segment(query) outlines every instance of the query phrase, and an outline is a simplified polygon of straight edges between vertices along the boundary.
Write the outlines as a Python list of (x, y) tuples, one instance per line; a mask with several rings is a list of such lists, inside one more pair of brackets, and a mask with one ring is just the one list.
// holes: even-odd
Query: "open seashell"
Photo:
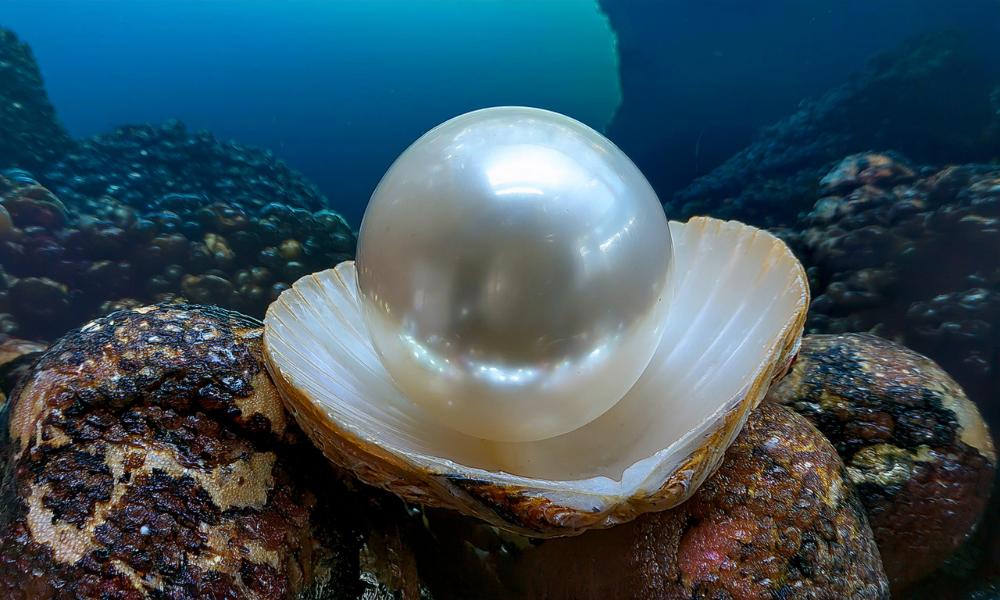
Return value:
[(391, 490), (408, 501), (459, 510), (506, 529), (533, 536), (569, 535), (626, 522), (645, 512), (670, 508), (687, 499), (717, 466), (751, 410), (759, 403), (774, 380), (785, 373), (799, 345), (809, 300), (807, 280), (802, 267), (784, 243), (768, 233), (740, 223), (697, 217), (687, 223), (669, 222), (673, 248), (670, 308), (665, 313), (662, 338), (645, 370), (621, 400), (600, 417), (571, 432), (538, 441), (506, 442), (478, 439), (446, 427), (398, 390), (373, 346), (363, 315), (354, 262), (301, 278), (267, 310), (264, 333), (266, 362), (289, 408), (308, 435), (330, 460), (349, 469), (365, 482)]

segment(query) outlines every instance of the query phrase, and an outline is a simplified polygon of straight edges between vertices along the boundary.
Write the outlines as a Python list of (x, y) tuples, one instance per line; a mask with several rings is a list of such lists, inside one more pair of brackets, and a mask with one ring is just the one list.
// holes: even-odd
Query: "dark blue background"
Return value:
[(0, 24), (10, 27), (34, 48), (56, 109), (74, 135), (93, 135), (123, 122), (162, 121), (175, 116), (195, 128), (207, 128), (219, 136), (270, 149), (311, 178), (356, 227), (373, 188), (392, 160), (425, 130), (450, 117), (472, 109), (499, 104), (530, 104), (564, 112), (601, 129), (609, 121), (620, 98), (613, 34), (594, 0), (0, 0)]
[[(424, 130), (455, 114), (487, 105), (532, 104), (564, 112), (603, 129), (620, 100), (615, 38), (594, 0), (4, 0), (0, 19), (34, 47), (59, 114), (75, 135), (92, 135), (121, 123), (179, 118), (196, 128), (208, 128), (219, 136), (271, 149), (315, 181), (356, 227), (370, 192), (393, 158)], [(602, 0), (619, 30), (626, 113), (610, 133), (638, 162), (655, 151), (659, 171), (651, 176), (664, 196), (745, 145), (757, 128), (790, 112), (804, 96), (817, 94), (845, 80), (873, 54), (892, 48), (910, 34), (946, 27), (961, 28), (985, 46), (996, 47), (1000, 0)]]

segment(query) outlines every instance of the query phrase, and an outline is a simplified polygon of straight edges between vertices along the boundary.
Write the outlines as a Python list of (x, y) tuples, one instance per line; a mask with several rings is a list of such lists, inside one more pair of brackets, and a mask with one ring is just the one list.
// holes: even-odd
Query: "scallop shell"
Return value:
[(800, 341), (809, 300), (805, 271), (784, 243), (767, 232), (735, 222), (696, 217), (687, 223), (670, 222), (675, 256), (671, 304), (661, 344), (643, 375), (619, 403), (598, 419), (573, 432), (538, 442), (504, 443), (472, 438), (440, 426), (396, 389), (369, 340), (362, 316), (353, 262), (300, 279), (269, 308), (265, 320), (265, 356), (271, 372), (291, 412), (309, 436), (331, 461), (354, 472), (362, 481), (390, 490), (408, 501), (455, 509), (511, 531), (538, 537), (569, 535), (630, 521), (642, 513), (670, 508), (686, 500), (719, 465), (723, 454), (772, 383), (786, 372)]

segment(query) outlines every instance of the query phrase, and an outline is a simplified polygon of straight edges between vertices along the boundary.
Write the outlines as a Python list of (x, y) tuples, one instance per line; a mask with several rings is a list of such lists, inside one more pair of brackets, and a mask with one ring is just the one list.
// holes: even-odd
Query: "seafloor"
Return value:
[[(982, 68), (955, 35), (924, 37), (872, 62), (865, 72), (762, 131), (748, 147), (665, 202), (670, 217), (710, 214), (771, 228), (786, 240), (806, 266), (813, 294), (807, 333), (871, 332), (929, 356), (959, 382), (994, 431), (1000, 430), (1000, 164), (1000, 77)], [(31, 51), (10, 31), (0, 30), (0, 346), (11, 351), (0, 358), (0, 383), (5, 394), (30, 368), (38, 350), (95, 317), (154, 303), (217, 305), (260, 319), (271, 301), (299, 277), (353, 257), (357, 234), (313, 185), (269, 153), (189, 130), (181, 123), (129, 125), (90, 139), (73, 139), (61, 125), (48, 99)], [(257, 510), (216, 507), (186, 482), (152, 470), (145, 485), (129, 488), (135, 503), (93, 530), (104, 545), (70, 568), (41, 551), (10, 506), (0, 509), (8, 530), (1, 546), (0, 583), (12, 597), (61, 597), (71, 588), (83, 596), (133, 598), (143, 572), (169, 583), (163, 597), (287, 597), (326, 569), (314, 597), (459, 597), (470, 581), (452, 581), (429, 556), (446, 556), (455, 569), (477, 559), (491, 564), (484, 577), (503, 590), (512, 578), (551, 597), (573, 597), (573, 589), (538, 588), (527, 573), (550, 561), (560, 569), (584, 544), (563, 555), (551, 544), (534, 563), (514, 560), (524, 544), (444, 514), (423, 514), (349, 480), (322, 488), (314, 483), (325, 478), (295, 465), (318, 459), (281, 425), (242, 422), (230, 402), (243, 392), (230, 390), (197, 410), (165, 403), (128, 416), (134, 430), (115, 431), (106, 412), (93, 412), (84, 425), (61, 424), (75, 441), (106, 440), (110, 447), (141, 431), (198, 450), (180, 461), (221, 463), (223, 456), (268, 454), (269, 443), (280, 445), (267, 507)], [(995, 493), (976, 531), (958, 531), (959, 550), (898, 597), (1000, 599), (1000, 494)], [(48, 507), (78, 530), (96, 516), (73, 507), (81, 494), (90, 508), (109, 499), (121, 483), (91, 455), (58, 455), (58, 473), (38, 456), (18, 457), (6, 446), (2, 498), (20, 497), (22, 480), (70, 490), (65, 498), (47, 497)], [(218, 385), (229, 371), (247, 390), (261, 383), (246, 374), (260, 372), (258, 343), (247, 332), (254, 324), (219, 314), (204, 316), (206, 327), (217, 328), (239, 355), (200, 383)], [(206, 531), (217, 531), (271, 552), (268, 565), (225, 553), (222, 572), (184, 562), (208, 553)], [(155, 520), (167, 558), (159, 557), (121, 524)], [(770, 407), (756, 418), (800, 440), (803, 425)], [(787, 557), (801, 583), (817, 586), (817, 597), (837, 597), (796, 555)], [(851, 467), (856, 449), (844, 445), (829, 430), (841, 416), (813, 418)], [(829, 518), (849, 531), (858, 527), (856, 506), (835, 506)], [(733, 597), (678, 586), (656, 588), (667, 597)], [(935, 414), (913, 431), (952, 431), (950, 417)], [(938, 448), (934, 438), (907, 441), (952, 457), (947, 434)], [(899, 490), (860, 490), (867, 509), (885, 497)], [(632, 542), (624, 530), (605, 539), (594, 552)], [(753, 423), (733, 453), (756, 451)], [(61, 346), (79, 353), (93, 343), (76, 334)], [(738, 481), (754, 472), (733, 466), (719, 476)], [(789, 468), (797, 461), (794, 447), (775, 461)], [(697, 527), (693, 511), (679, 521), (678, 530)], [(631, 119), (628, 88), (618, 120)], [(933, 473), (933, 465), (913, 463), (913, 473)], [(61, 357), (49, 353), (46, 368), (59, 369)], [(144, 317), (132, 311), (120, 318), (140, 322)], [(714, 507), (707, 491), (699, 502)], [(863, 543), (851, 552), (872, 552)]]

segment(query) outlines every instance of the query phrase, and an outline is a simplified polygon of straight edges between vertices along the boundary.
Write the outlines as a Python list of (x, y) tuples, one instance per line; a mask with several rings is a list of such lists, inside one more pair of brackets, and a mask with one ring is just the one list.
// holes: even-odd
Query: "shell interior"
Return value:
[[(354, 470), (363, 480), (392, 489), (411, 500), (458, 508), (507, 527), (549, 534), (548, 529), (604, 527), (649, 510), (666, 508), (686, 499), (716, 466), (751, 409), (758, 404), (774, 378), (783, 374), (799, 343), (808, 303), (808, 287), (802, 267), (782, 242), (766, 232), (735, 222), (696, 217), (687, 223), (670, 222), (675, 254), (671, 303), (660, 347), (636, 384), (610, 411), (582, 428), (554, 438), (535, 442), (505, 443), (473, 438), (440, 426), (395, 388), (365, 332), (353, 262), (302, 278), (269, 308), (265, 321), (265, 347), (268, 364), (290, 408), (306, 431), (332, 460)], [(566, 523), (529, 523), (532, 517), (476, 508), (451, 483), (473, 481), (495, 490), (517, 490), (517, 494), (544, 499), (545, 504), (567, 514), (577, 511), (593, 517), (566, 518)]]

